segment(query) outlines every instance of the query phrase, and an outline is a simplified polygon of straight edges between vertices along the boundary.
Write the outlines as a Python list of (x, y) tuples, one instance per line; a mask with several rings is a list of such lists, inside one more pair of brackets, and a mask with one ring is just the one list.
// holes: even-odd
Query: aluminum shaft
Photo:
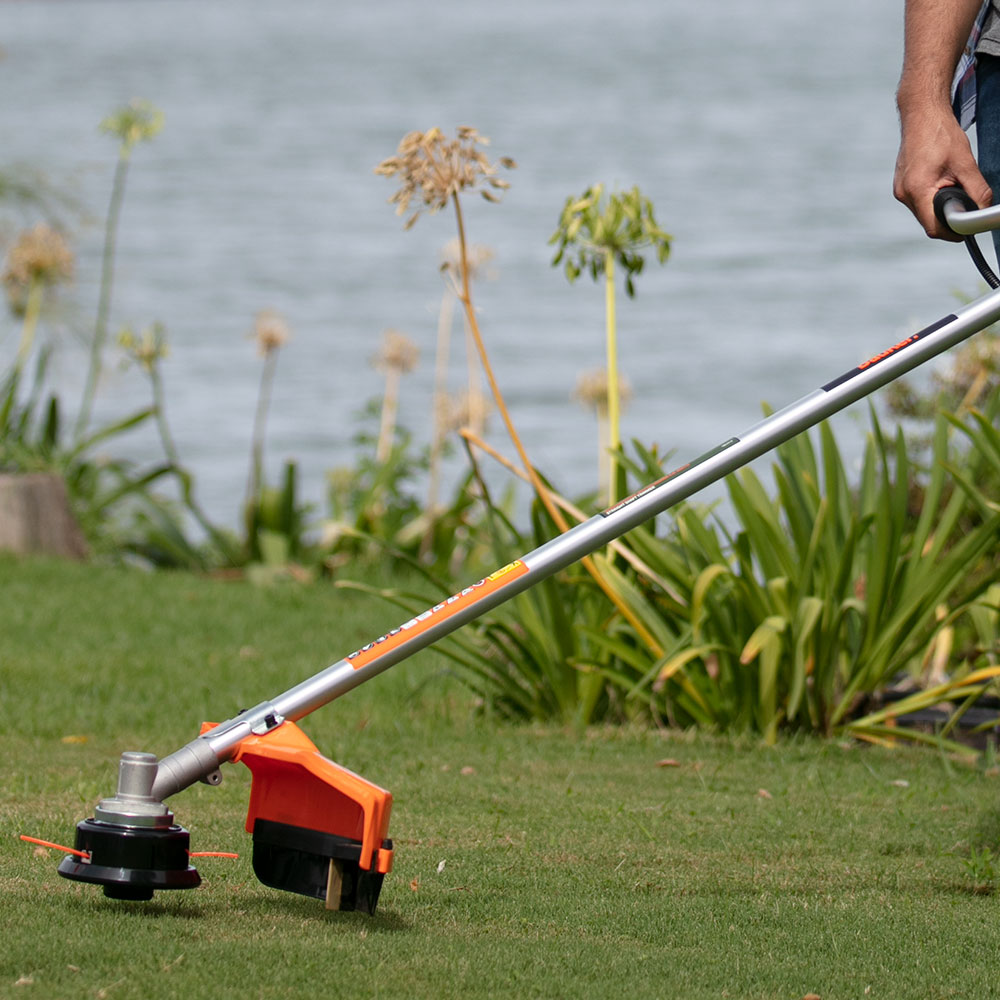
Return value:
[(213, 773), (247, 735), (266, 733), (286, 720), (295, 721), (592, 552), (904, 374), (1000, 319), (1000, 291), (994, 291), (934, 324), (902, 340), (825, 385), (610, 508), (580, 524), (402, 625), (287, 691), (223, 724), (160, 761), (152, 795), (162, 799)]

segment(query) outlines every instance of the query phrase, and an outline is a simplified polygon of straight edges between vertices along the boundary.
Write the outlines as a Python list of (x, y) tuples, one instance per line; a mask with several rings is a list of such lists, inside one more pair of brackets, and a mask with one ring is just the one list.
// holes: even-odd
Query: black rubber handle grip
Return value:
[(934, 197), (933, 204), (935, 215), (939, 222), (954, 233), (945, 216), (945, 206), (953, 201), (958, 201), (965, 211), (977, 211), (979, 207), (963, 188), (958, 186), (950, 186), (939, 189)]

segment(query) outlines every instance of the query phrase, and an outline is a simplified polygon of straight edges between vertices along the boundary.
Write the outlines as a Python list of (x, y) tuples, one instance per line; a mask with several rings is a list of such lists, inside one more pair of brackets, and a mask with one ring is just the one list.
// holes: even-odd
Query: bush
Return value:
[[(947, 699), (942, 682), (964, 692), (960, 678), (992, 664), (989, 633), (996, 630), (995, 549), (1000, 529), (1000, 506), (976, 484), (1000, 475), (1000, 434), (992, 426), (992, 413), (938, 417), (930, 467), (922, 470), (909, 459), (901, 430), (888, 435), (872, 412), (858, 484), (850, 484), (830, 425), (781, 445), (775, 454), (773, 495), (750, 468), (727, 478), (729, 505), (713, 511), (691, 503), (629, 533), (619, 556), (594, 558), (617, 597), (618, 607), (575, 568), (556, 575), (444, 643), (466, 679), (487, 705), (504, 714), (585, 723), (601, 717), (621, 718), (641, 712), (673, 725), (759, 731), (772, 741), (783, 728), (829, 734), (847, 727), (859, 735), (874, 735), (877, 719), (859, 720), (873, 693), (902, 677)], [(536, 509), (529, 539), (492, 512), (497, 559), (507, 560), (552, 537), (552, 523)], [(636, 445), (636, 457), (621, 459), (643, 484), (661, 475), (658, 457)], [(952, 679), (938, 674), (946, 636), (950, 645), (957, 627), (960, 647), (977, 652), (958, 662), (951, 657)], [(411, 595), (408, 610), (417, 610), (422, 600)]]

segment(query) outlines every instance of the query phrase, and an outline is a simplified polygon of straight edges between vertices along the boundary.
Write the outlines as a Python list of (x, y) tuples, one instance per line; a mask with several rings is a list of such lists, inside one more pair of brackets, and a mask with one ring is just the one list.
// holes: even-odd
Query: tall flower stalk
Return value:
[(279, 351), (288, 341), (290, 333), (287, 323), (279, 313), (269, 308), (257, 313), (252, 335), (256, 344), (258, 356), (263, 359), (252, 433), (251, 457), (245, 504), (245, 511), (249, 523), (261, 494), (264, 477), (264, 455), (266, 435), (266, 427)]
[(404, 334), (390, 328), (383, 333), (383, 344), (373, 359), (374, 368), (385, 376), (386, 381), (381, 410), (379, 433), (376, 446), (376, 462), (385, 463), (390, 457), (395, 436), (401, 379), (416, 367), (419, 355), (416, 345)]
[[(71, 280), (74, 268), (74, 260), (71, 250), (61, 234), (47, 225), (39, 224), (22, 233), (9, 251), (0, 280), (4, 286), (12, 313), (22, 315), (21, 335), (13, 366), (0, 387), (0, 437), (7, 433), (16, 408), (22, 374), (34, 347), (46, 289)], [(37, 387), (41, 385), (40, 377), (44, 370), (44, 361), (39, 360)]]
[[(448, 375), (454, 306), (459, 297), (460, 277), (460, 247), (457, 239), (452, 239), (443, 248), (440, 270), (445, 280), (439, 312), (436, 348), (433, 399), (433, 429), (429, 460), (428, 495), (428, 511), (433, 515), (437, 508), (442, 458), (447, 434), (455, 425), (455, 417), (458, 409), (448, 390)], [(467, 390), (459, 406), (463, 412), (463, 421), (478, 435), (483, 434), (487, 413), (486, 402), (481, 392), (481, 370), (472, 336), (466, 323)], [(484, 273), (485, 265), (493, 258), (493, 252), (487, 246), (475, 245), (470, 247), (467, 260), (470, 268), (470, 284)]]
[(107, 338), (112, 296), (114, 269), (119, 223), (132, 151), (138, 142), (151, 140), (162, 130), (163, 114), (146, 101), (134, 100), (100, 122), (101, 130), (119, 139), (119, 153), (113, 177), (111, 194), (105, 224), (98, 305), (86, 379), (74, 433), (78, 439), (84, 435), (90, 423), (94, 401), (102, 370), (103, 352)]
[[(442, 370), (447, 361), (447, 343), (450, 333), (451, 309), (453, 302), (460, 299), (461, 273), (461, 248), (457, 238), (450, 241), (444, 248), (441, 271), (447, 281), (441, 309), (442, 320), (447, 318), (447, 323), (439, 324), (439, 354), (442, 358)], [(478, 360), (478, 353), (467, 321), (466, 324), (467, 396), (469, 404), (469, 421), (472, 428), (478, 435), (483, 433), (486, 414), (484, 406), (477, 409), (477, 400), (481, 401), (481, 367)], [(487, 266), (493, 259), (493, 251), (488, 247), (477, 244), (468, 246), (466, 258), (469, 271), (470, 288), (477, 279), (488, 275)], [(444, 392), (443, 378), (440, 387)]]
[(552, 265), (563, 263), (567, 278), (572, 282), (587, 269), (596, 282), (603, 273), (605, 281), (605, 327), (607, 379), (609, 505), (618, 499), (619, 481), (617, 454), (621, 444), (617, 330), (615, 288), (616, 264), (623, 268), (625, 293), (630, 297), (635, 295), (634, 279), (642, 270), (645, 262), (642, 251), (653, 248), (660, 264), (667, 260), (670, 250), (671, 237), (657, 225), (651, 201), (642, 196), (637, 186), (624, 193), (615, 192), (606, 196), (602, 184), (589, 187), (579, 198), (569, 197), (565, 204), (556, 230), (549, 242), (558, 246)]
[(184, 505), (226, 559), (235, 564), (238, 560), (233, 545), (212, 523), (196, 498), (193, 477), (183, 464), (169, 425), (166, 408), (166, 396), (160, 364), (169, 354), (164, 327), (159, 323), (154, 323), (137, 333), (130, 328), (123, 329), (118, 336), (118, 343), (130, 359), (139, 365), (150, 380), (153, 404), (153, 413), (160, 442), (170, 471), (178, 480)]
[(618, 406), (624, 406), (631, 394), (630, 385), (619, 376), (616, 380), (616, 390), (613, 394), (609, 392), (611, 381), (606, 370), (597, 370), (580, 375), (573, 397), (587, 408), (593, 409), (597, 418), (598, 428), (599, 487), (603, 495), (608, 494), (611, 484), (608, 480), (610, 464), (606, 461), (610, 445), (610, 400), (613, 396)]
[(451, 331), (455, 297), (450, 285), (445, 287), (439, 312), (435, 357), (434, 382), (432, 401), (432, 437), (429, 458), (427, 508), (432, 517), (437, 508), (440, 479), (440, 471), (450, 407), (448, 392), (448, 377)]

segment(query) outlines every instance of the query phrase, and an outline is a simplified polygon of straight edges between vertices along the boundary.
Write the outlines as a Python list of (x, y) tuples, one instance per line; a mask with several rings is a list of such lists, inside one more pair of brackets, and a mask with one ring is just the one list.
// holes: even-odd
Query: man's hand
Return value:
[(930, 237), (954, 241), (962, 239), (937, 220), (933, 208), (933, 197), (940, 188), (955, 185), (962, 187), (981, 208), (992, 204), (992, 192), (979, 170), (967, 138), (948, 106), (935, 112), (912, 112), (901, 116), (902, 132), (900, 147), (896, 162), (893, 189), (895, 197), (910, 209)]

